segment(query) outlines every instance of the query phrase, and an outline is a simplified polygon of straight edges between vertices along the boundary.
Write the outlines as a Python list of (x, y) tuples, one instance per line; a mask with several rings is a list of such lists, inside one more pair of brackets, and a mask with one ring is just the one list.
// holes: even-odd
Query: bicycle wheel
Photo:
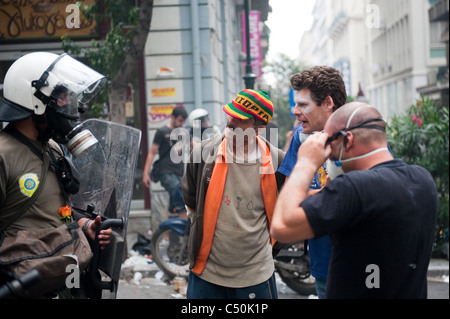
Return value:
[(153, 259), (160, 269), (171, 279), (177, 276), (187, 278), (189, 273), (188, 256), (188, 250), (187, 245), (188, 237), (179, 235), (178, 233), (170, 229), (158, 229), (152, 237), (152, 243), (151, 241)]

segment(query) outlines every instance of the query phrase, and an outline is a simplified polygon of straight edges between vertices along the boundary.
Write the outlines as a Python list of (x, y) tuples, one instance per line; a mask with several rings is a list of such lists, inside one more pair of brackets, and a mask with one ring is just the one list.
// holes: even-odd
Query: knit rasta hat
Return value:
[(269, 124), (273, 115), (273, 105), (268, 95), (268, 91), (260, 91), (248, 89), (243, 89), (231, 103), (227, 104), (223, 107), (224, 112), (232, 117), (240, 119), (244, 119), (256, 118), (262, 120), (268, 124)]

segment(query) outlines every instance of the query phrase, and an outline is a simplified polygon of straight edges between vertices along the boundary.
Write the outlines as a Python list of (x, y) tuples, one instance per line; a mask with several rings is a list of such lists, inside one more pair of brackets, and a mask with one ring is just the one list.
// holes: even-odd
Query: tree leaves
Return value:
[(397, 115), (392, 118), (387, 128), (389, 145), (394, 156), (403, 159), (406, 163), (419, 165), (427, 169), (434, 178), (437, 188), (439, 200), (438, 234), (449, 227), (449, 114), (449, 108), (436, 105), (432, 100), (423, 98), (417, 101), (416, 105), (413, 105), (407, 110), (405, 115)]
[(289, 130), (291, 130), (295, 118), (290, 115), (289, 91), (291, 88), (290, 79), (294, 74), (299, 73), (306, 68), (302, 63), (290, 58), (286, 55), (281, 53), (277, 55), (275, 60), (265, 66), (265, 73), (272, 75), (275, 80), (270, 92), (270, 97), (274, 105), (274, 118), (279, 126), (279, 147), (282, 148), (286, 141), (286, 135)]

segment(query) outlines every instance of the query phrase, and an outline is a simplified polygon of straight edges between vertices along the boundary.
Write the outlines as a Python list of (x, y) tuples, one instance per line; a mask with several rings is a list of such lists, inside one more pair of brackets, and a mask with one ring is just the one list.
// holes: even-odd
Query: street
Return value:
[[(120, 282), (117, 297), (117, 299), (186, 299), (186, 297), (181, 294), (176, 292), (172, 284), (166, 284), (160, 280), (155, 278), (143, 278), (139, 284), (129, 283), (123, 280)], [(428, 280), (428, 299), (449, 299), (449, 286), (448, 277), (446, 282), (439, 278), (433, 278)], [(277, 281), (278, 295), (279, 299), (317, 299), (316, 296), (303, 296), (296, 293), (284, 285), (284, 283)]]
[[(147, 277), (141, 279), (138, 283), (132, 280), (128, 283), (125, 279), (120, 281), (118, 290), (117, 299), (186, 299), (185, 295), (180, 292), (175, 291), (173, 284), (167, 284), (160, 279), (153, 277)], [(293, 291), (282, 282), (277, 275), (277, 281), (278, 295), (279, 299), (317, 299), (315, 295), (309, 296), (303, 296), (298, 294)]]
[[(183, 288), (176, 292), (173, 283), (167, 283), (163, 281), (163, 274), (154, 263), (146, 264), (137, 256), (131, 266), (123, 266), (122, 271), (124, 279), (120, 280), (117, 296), (117, 299), (186, 299)], [(449, 287), (448, 260), (432, 260), (429, 268), (428, 285), (428, 299), (449, 299)], [(293, 291), (276, 275), (277, 281), (278, 299), (317, 299), (316, 295), (306, 296), (300, 295)]]
[(440, 277), (428, 279), (428, 299), (449, 299), (449, 286), (448, 277), (447, 275), (447, 280), (445, 283)]

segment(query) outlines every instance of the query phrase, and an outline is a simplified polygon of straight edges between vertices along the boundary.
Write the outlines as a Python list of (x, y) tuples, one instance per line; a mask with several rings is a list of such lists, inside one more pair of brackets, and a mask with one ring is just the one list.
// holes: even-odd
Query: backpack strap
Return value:
[(7, 132), (9, 134), (17, 140), (28, 147), (32, 152), (42, 160), (43, 160), (43, 152), (36, 147), (33, 143), (31, 143), (29, 139), (17, 130), (14, 126), (10, 125), (8, 125), (3, 131)]

